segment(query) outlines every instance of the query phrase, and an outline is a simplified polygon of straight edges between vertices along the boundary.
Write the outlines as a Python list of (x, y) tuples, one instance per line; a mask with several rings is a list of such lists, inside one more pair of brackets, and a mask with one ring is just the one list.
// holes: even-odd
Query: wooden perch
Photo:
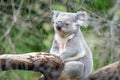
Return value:
[(32, 52), (34, 53), (22, 54), (18, 55), (14, 55), (8, 54), (0, 55), (0, 69), (1, 71), (12, 70), (16, 69), (23, 70), (28, 70), (40, 72), (44, 74), (44, 80), (57, 80), (60, 75), (60, 74), (63, 69), (64, 65), (61, 59), (56, 56), (51, 55), (43, 52)]
[(120, 80), (120, 62), (118, 62), (120, 61), (113, 63), (104, 67), (99, 69), (91, 74), (89, 78), (87, 79), (90, 80)]
[[(56, 56), (54, 56), (50, 54), (42, 52), (35, 52), (31, 53), (16, 55), (7, 54), (3, 55), (0, 55), (0, 70), (2, 71), (13, 70), (17, 69), (22, 70), (28, 70), (35, 71), (43, 73), (44, 77), (43, 76), (42, 80), (59, 80), (59, 77), (64, 67), (64, 64), (62, 60)], [(92, 73), (87, 80), (120, 80), (120, 62), (116, 62), (114, 63), (113, 63), (98, 70)]]

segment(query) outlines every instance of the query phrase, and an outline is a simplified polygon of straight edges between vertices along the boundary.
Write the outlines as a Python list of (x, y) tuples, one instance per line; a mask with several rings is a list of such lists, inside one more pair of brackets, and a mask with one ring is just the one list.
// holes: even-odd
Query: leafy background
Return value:
[[(120, 35), (119, 37), (120, 31), (120, 9), (119, 11), (120, 5), (119, 6), (120, 1), (118, 0), (0, 0), (0, 54), (21, 54), (29, 52), (39, 52), (37, 51), (43, 52), (49, 52), (50, 47), (53, 39), (54, 32), (51, 20), (51, 14), (52, 10), (57, 10), (71, 12), (75, 12), (83, 10), (88, 12), (91, 16), (91, 22), (90, 26), (86, 28), (82, 27), (81, 28), (83, 34), (89, 46), (92, 51), (94, 60), (94, 67), (93, 71), (99, 68), (111, 63), (119, 60), (120, 56), (120, 49), (119, 51), (120, 45)], [(36, 72), (17, 70), (13, 71), (11, 70), (12, 71), (0, 72), (0, 80), (37, 80), (38, 78), (41, 74)]]

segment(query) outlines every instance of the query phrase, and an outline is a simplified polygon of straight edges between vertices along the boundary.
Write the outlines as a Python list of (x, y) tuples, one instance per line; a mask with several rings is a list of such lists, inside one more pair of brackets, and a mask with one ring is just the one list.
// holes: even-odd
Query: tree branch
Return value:
[(8, 54), (0, 55), (0, 70), (2, 71), (13, 70), (17, 69), (22, 70), (28, 70), (35, 71), (43, 73), (45, 78), (43, 79), (46, 80), (57, 80), (60, 75), (60, 74), (63, 69), (64, 65), (61, 59), (56, 56), (51, 55), (43, 52), (32, 52), (34, 53), (30, 53), (17, 55)]
[[(17, 55), (8, 54), (0, 55), (0, 70), (2, 71), (13, 70), (17, 69), (22, 70), (29, 70), (33, 71), (40, 72), (45, 76), (40, 79), (45, 80), (59, 80), (59, 77), (64, 67), (64, 64), (62, 60), (56, 56), (43, 52), (34, 52), (30, 53)], [(120, 76), (119, 78), (120, 72), (120, 63), (119, 61), (114, 63), (113, 63), (104, 67), (99, 69), (91, 74), (87, 80), (120, 80)]]
[(87, 79), (90, 80), (120, 80), (120, 62), (118, 62), (120, 61), (113, 63), (104, 67), (99, 69), (91, 74), (89, 78)]

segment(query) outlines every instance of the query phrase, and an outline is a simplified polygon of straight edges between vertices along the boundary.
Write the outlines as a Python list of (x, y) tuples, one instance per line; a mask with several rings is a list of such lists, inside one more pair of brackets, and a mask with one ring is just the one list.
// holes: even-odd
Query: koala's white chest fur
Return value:
[(59, 53), (62, 53), (65, 49), (66, 45), (68, 41), (68, 40), (73, 38), (74, 34), (73, 34), (69, 36), (64, 38), (56, 34), (55, 37), (56, 41), (57, 40), (59, 47)]

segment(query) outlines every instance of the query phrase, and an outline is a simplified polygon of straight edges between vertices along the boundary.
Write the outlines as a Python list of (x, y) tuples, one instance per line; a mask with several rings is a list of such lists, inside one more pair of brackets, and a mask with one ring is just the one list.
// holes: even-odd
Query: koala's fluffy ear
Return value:
[(76, 13), (77, 25), (87, 27), (88, 25), (88, 20), (89, 16), (88, 16), (87, 12), (83, 11), (78, 12)]
[(60, 11), (53, 11), (52, 14), (52, 22), (54, 22), (56, 18), (57, 18), (60, 13)]

